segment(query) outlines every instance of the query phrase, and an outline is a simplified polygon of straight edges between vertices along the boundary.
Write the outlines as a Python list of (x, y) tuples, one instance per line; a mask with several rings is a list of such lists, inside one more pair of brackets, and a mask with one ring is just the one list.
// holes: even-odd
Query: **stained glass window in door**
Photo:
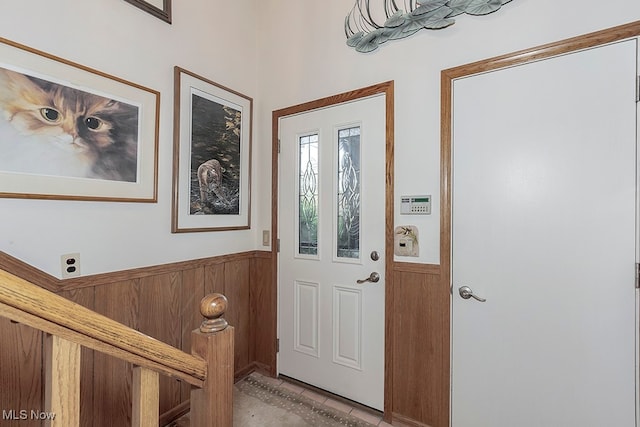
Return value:
[(318, 134), (312, 134), (299, 137), (299, 202), (298, 225), (298, 254), (303, 255), (318, 255), (318, 198), (319, 194), (318, 187), (318, 157), (319, 141)]
[(336, 254), (338, 258), (359, 259), (360, 253), (360, 126), (338, 130), (338, 162), (337, 207), (337, 250)]

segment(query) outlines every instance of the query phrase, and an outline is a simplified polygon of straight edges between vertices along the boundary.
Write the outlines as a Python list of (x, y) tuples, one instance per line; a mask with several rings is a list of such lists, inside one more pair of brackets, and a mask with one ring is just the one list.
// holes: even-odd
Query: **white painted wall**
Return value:
[[(419, 227), (421, 250), (419, 258), (402, 258), (398, 260), (439, 263), (440, 113), (440, 70), (634, 21), (640, 19), (640, 2), (633, 0), (611, 0), (605, 3), (592, 0), (513, 0), (494, 14), (477, 17), (460, 15), (453, 26), (439, 31), (422, 30), (410, 38), (385, 43), (379, 50), (369, 54), (361, 54), (346, 46), (343, 28), (344, 18), (354, 4), (354, 0), (336, 0), (331, 2), (290, 0), (265, 0), (257, 2), (259, 10), (259, 90), (258, 97), (264, 112), (388, 80), (395, 80), (396, 212), (399, 212), (400, 195), (429, 194), (434, 196), (433, 215), (426, 217), (396, 215), (395, 225), (415, 225)], [(266, 137), (271, 127), (270, 117), (265, 114), (258, 122), (258, 132)], [(266, 141), (259, 156), (266, 156), (268, 148)], [(266, 182), (269, 178), (264, 170), (260, 182)], [(495, 111), (495, 121), (499, 125), (501, 114)], [(382, 0), (371, 0), (371, 4), (382, 4)]]
[[(121, 203), (107, 202), (0, 199), (0, 250), (25, 261), (55, 276), (60, 277), (60, 254), (80, 252), (82, 275), (92, 274), (255, 249), (258, 244), (255, 228), (248, 231), (170, 234), (173, 109), (173, 66), (178, 65), (254, 98), (257, 93), (256, 70), (255, 6), (253, 0), (235, 0), (231, 2), (214, 2), (207, 0), (173, 1), (173, 24), (169, 25), (122, 0), (60, 0), (46, 2), (41, 0), (21, 0), (4, 3), (0, 15), (0, 36), (157, 90), (161, 92), (158, 203)], [(262, 189), (258, 185), (253, 194), (259, 194)], [(258, 216), (254, 204), (253, 217)]]
[[(60, 277), (60, 254), (81, 252), (82, 274), (92, 274), (261, 248), (261, 230), (270, 229), (271, 191), (271, 110), (389, 80), (396, 80), (396, 195), (425, 193), (434, 195), (433, 213), (430, 217), (396, 216), (396, 224), (418, 225), (421, 238), (421, 257), (401, 260), (435, 263), (439, 262), (439, 162), (440, 70), (450, 67), (618, 25), (640, 19), (640, 3), (635, 0), (610, 0), (605, 4), (591, 0), (514, 0), (497, 13), (483, 17), (459, 16), (455, 25), (440, 31), (424, 30), (405, 40), (389, 42), (372, 54), (360, 54), (345, 45), (342, 23), (354, 0), (317, 1), (283, 0), (239, 0), (214, 2), (207, 0), (173, 0), (173, 25), (167, 24), (121, 0), (61, 0), (46, 2), (39, 0), (20, 0), (4, 6), (0, 18), (1, 36), (160, 91), (161, 95), (158, 204), (0, 199), (0, 249), (51, 274)], [(252, 230), (246, 231), (170, 234), (173, 100), (173, 65), (179, 65), (254, 98), (254, 126), (252, 182)]]

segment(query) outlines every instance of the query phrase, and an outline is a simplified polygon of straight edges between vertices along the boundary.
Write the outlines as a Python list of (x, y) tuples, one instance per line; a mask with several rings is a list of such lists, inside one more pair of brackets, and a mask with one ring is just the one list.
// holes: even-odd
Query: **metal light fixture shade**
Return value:
[(344, 27), (348, 47), (354, 47), (356, 51), (364, 53), (374, 51), (383, 43), (389, 40), (395, 40), (407, 37), (422, 29), (443, 29), (455, 23), (452, 18), (463, 13), (471, 15), (485, 15), (496, 11), (512, 0), (403, 0), (405, 11), (399, 8), (395, 0), (383, 0), (385, 20), (382, 24), (378, 23), (371, 12), (370, 5), (370, 0), (355, 0), (355, 4), (345, 19)]

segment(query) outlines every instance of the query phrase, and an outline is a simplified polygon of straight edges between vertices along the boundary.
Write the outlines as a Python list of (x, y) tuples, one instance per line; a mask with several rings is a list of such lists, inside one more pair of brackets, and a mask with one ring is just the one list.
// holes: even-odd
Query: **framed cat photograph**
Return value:
[(174, 69), (174, 143), (173, 176), (172, 233), (249, 229), (250, 225), (250, 178), (253, 99), (177, 66)]
[(157, 202), (157, 162), (159, 107), (160, 96), (159, 92), (5, 39), (0, 38), (0, 159), (0, 197), (114, 201)]

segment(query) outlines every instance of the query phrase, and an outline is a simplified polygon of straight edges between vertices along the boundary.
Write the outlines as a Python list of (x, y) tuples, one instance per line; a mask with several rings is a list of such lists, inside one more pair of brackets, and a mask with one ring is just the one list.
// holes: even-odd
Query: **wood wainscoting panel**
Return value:
[[(193, 330), (199, 328), (203, 320), (204, 320), (200, 313), (200, 303), (205, 294), (205, 279), (204, 281), (205, 274), (204, 267), (199, 267), (182, 271), (182, 285), (181, 302), (180, 306), (182, 311), (181, 316), (182, 320), (181, 325), (181, 347), (182, 351), (191, 354), (191, 335)], [(187, 383), (183, 383), (181, 389), (181, 403), (190, 400), (191, 385)]]
[[(131, 391), (133, 370), (130, 364), (106, 354), (94, 352), (94, 425), (131, 425), (131, 406), (132, 398)], [(95, 287), (95, 311), (134, 329), (138, 330), (139, 307), (140, 303), (139, 280), (134, 280), (117, 282), (107, 285), (103, 285)]]
[(266, 374), (276, 376), (276, 351), (277, 329), (277, 315), (274, 309), (277, 305), (277, 297), (276, 286), (271, 285), (272, 276), (271, 271), (271, 254), (267, 252), (267, 256), (257, 256), (251, 260), (250, 281), (251, 324), (250, 329), (252, 336), (250, 342), (253, 346), (250, 350), (250, 360), (254, 361), (257, 367)]
[[(63, 280), (51, 277), (0, 251), (0, 268), (32, 282), (49, 290), (54, 290), (62, 296), (154, 338), (191, 353), (191, 332), (199, 327), (203, 319), (199, 309), (201, 299), (206, 293), (223, 293), (230, 300), (225, 317), (235, 330), (235, 377), (244, 375), (257, 367), (275, 375), (275, 351), (276, 315), (272, 308), (276, 306), (276, 288), (272, 281), (272, 252), (253, 251), (235, 254)], [(0, 409), (44, 409), (42, 366), (43, 337), (40, 332), (0, 317)], [(132, 366), (113, 357), (82, 348), (81, 373), (81, 424), (93, 427), (131, 425)], [(191, 387), (176, 380), (160, 375), (160, 420), (169, 421), (187, 410)], [(19, 421), (21, 426), (40, 425), (36, 423)]]
[[(40, 421), (33, 419), (18, 420), (22, 411), (28, 411), (27, 415), (33, 410), (44, 410), (44, 400), (43, 379), (42, 375), (33, 375), (34, 372), (41, 373), (43, 365), (43, 334), (35, 329), (13, 322), (5, 318), (0, 318), (0, 334), (2, 341), (0, 348), (0, 415), (2, 420), (1, 424), (14, 424), (27, 427), (40, 427)], [(5, 421), (12, 418), (20, 421)]]
[[(207, 265), (205, 268), (204, 285), (204, 294), (206, 295), (212, 293), (220, 293), (224, 294), (225, 286), (225, 263), (217, 263), (215, 264)], [(228, 319), (228, 317), (224, 316)]]
[(225, 267), (224, 293), (228, 300), (228, 309), (226, 317), (227, 321), (235, 328), (235, 347), (234, 360), (235, 372), (242, 374), (246, 367), (250, 366), (249, 354), (250, 324), (250, 303), (249, 299), (250, 295), (249, 287), (250, 273), (250, 259), (226, 262)]
[(393, 405), (392, 414), (394, 421), (406, 422), (410, 420), (414, 421), (413, 425), (421, 426), (444, 427), (448, 426), (448, 413), (442, 409), (448, 407), (449, 395), (449, 313), (442, 310), (449, 300), (449, 288), (442, 286), (439, 266), (414, 265), (397, 263), (394, 269), (394, 298), (390, 313), (393, 313), (394, 334), (393, 343)]
[[(181, 348), (181, 311), (182, 275), (180, 271), (141, 278), (139, 286), (140, 295), (139, 299), (138, 324), (138, 330), (143, 333), (166, 343), (176, 348)], [(161, 375), (159, 379), (160, 397), (160, 414), (168, 411), (181, 403), (181, 382), (176, 379)]]
[[(80, 396), (80, 426), (90, 426), (94, 424), (95, 417), (94, 414), (94, 351), (84, 347), (81, 349)], [(95, 311), (95, 292), (94, 288), (84, 288), (60, 292), (60, 295), (87, 308)]]

